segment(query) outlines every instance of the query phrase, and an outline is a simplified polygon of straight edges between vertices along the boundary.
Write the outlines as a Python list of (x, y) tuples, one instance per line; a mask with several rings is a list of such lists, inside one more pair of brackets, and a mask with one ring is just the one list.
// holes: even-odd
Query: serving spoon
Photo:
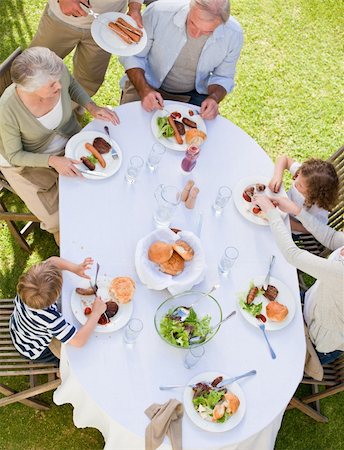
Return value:
[(215, 325), (211, 327), (207, 333), (202, 336), (195, 336), (190, 338), (189, 340), (189, 344), (192, 345), (199, 344), (203, 343), (206, 339), (209, 333), (213, 332), (219, 325), (223, 323), (236, 314), (236, 311), (232, 311), (232, 312), (219, 322)]

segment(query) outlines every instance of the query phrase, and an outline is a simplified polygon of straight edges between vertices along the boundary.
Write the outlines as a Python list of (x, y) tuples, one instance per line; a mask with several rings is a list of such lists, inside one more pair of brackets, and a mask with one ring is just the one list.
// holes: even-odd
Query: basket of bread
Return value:
[(135, 258), (135, 264), (137, 273), (142, 283), (151, 289), (160, 290), (167, 288), (173, 295), (190, 289), (203, 280), (206, 267), (204, 253), (199, 238), (189, 231), (180, 231), (177, 233), (168, 228), (164, 228), (155, 230), (140, 240), (137, 244)]

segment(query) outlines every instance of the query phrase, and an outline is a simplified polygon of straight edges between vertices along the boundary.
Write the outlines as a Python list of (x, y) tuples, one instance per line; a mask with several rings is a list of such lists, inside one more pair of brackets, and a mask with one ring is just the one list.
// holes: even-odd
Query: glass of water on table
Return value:
[(213, 208), (216, 213), (217, 214), (221, 214), (223, 210), (228, 203), (232, 195), (232, 190), (227, 186), (221, 186), (218, 190), (217, 195), (215, 201), (213, 205)]
[(144, 164), (144, 160), (138, 155), (136, 155), (130, 158), (125, 177), (128, 183), (131, 184), (135, 183), (136, 180)]
[(227, 247), (224, 252), (219, 262), (218, 267), (220, 273), (224, 276), (228, 276), (232, 267), (237, 259), (239, 255), (239, 251), (234, 247)]
[(152, 147), (150, 152), (148, 156), (146, 164), (150, 171), (154, 172), (158, 167), (161, 160), (166, 151), (166, 150), (165, 146), (159, 143), (155, 143)]

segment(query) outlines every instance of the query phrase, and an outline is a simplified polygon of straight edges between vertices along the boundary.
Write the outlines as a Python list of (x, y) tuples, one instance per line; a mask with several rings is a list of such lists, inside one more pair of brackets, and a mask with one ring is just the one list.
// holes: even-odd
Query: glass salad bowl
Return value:
[(211, 329), (222, 320), (222, 310), (220, 304), (211, 294), (197, 291), (187, 291), (167, 298), (158, 308), (154, 318), (155, 327), (159, 335), (164, 341), (173, 346), (179, 348), (189, 348), (203, 345), (211, 340), (218, 331), (221, 325)]

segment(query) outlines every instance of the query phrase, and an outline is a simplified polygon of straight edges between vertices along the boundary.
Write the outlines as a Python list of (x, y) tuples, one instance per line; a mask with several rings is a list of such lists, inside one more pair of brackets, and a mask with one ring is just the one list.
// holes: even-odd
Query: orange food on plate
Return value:
[(167, 262), (171, 257), (173, 253), (173, 250), (172, 245), (162, 241), (156, 241), (151, 244), (151, 245), (148, 250), (148, 256), (149, 260), (158, 264), (161, 264)]
[(227, 407), (226, 409), (229, 414), (235, 414), (238, 409), (240, 405), (240, 401), (238, 397), (234, 394), (232, 392), (228, 392), (224, 395), (225, 399), (225, 402), (227, 402)]
[(134, 294), (135, 290), (135, 282), (129, 277), (117, 277), (112, 280), (109, 290), (110, 295), (116, 300), (120, 303), (129, 303), (132, 298)]
[(190, 247), (188, 243), (182, 240), (177, 240), (172, 246), (175, 251), (186, 261), (190, 261), (193, 257), (194, 256), (194, 252), (192, 248)]
[(184, 269), (184, 264), (185, 266), (184, 260), (177, 252), (173, 251), (173, 253), (171, 257), (167, 262), (160, 264), (160, 270), (163, 272), (174, 276), (180, 274)]
[(284, 320), (288, 314), (288, 308), (284, 305), (276, 301), (271, 301), (267, 304), (266, 309), (266, 313), (268, 318), (273, 321), (280, 322)]

